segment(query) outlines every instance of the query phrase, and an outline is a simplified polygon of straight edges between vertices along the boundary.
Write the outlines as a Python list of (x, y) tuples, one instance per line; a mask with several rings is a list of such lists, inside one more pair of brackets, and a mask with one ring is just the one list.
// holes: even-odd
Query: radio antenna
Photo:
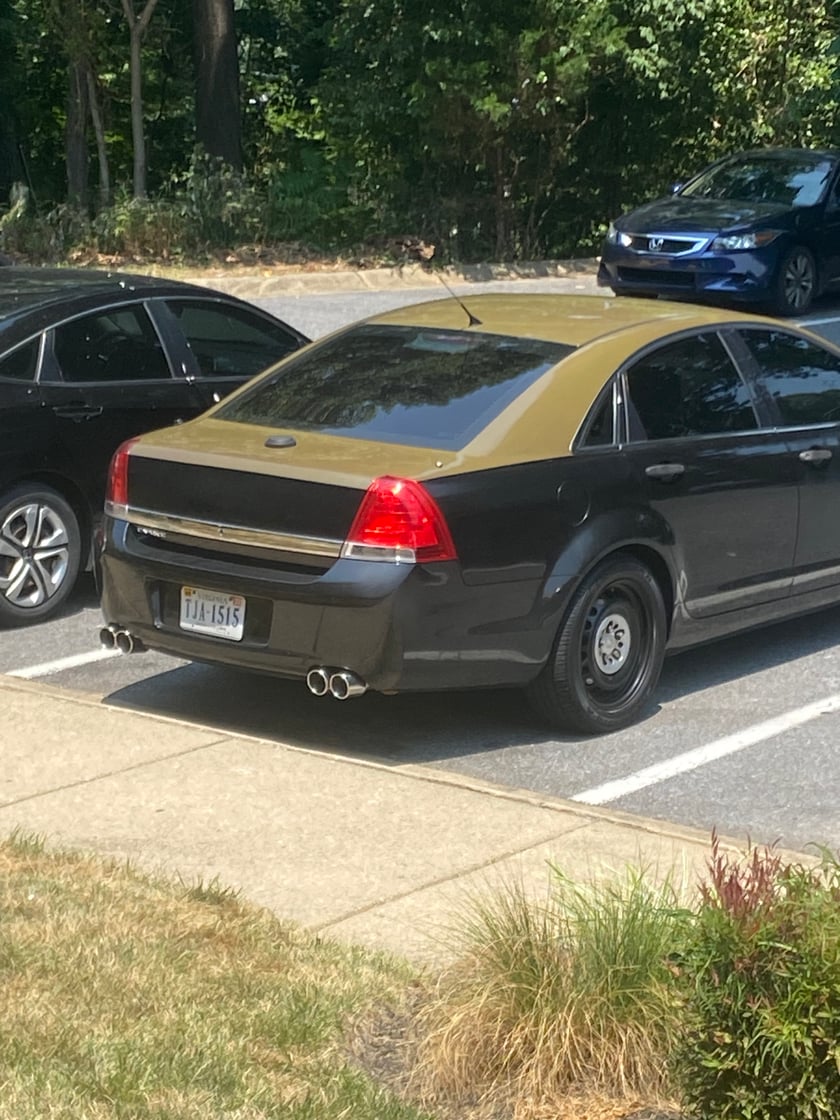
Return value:
[(441, 272), (435, 270), (434, 275), (438, 278), (449, 294), (458, 304), (468, 317), (468, 327), (482, 325), (482, 321), (473, 314), (468, 308), (463, 300), (455, 292), (444, 278)]

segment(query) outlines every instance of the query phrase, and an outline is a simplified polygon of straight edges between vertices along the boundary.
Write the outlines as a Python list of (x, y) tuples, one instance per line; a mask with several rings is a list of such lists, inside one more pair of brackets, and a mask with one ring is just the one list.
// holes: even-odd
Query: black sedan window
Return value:
[(0, 378), (24, 381), (33, 381), (36, 373), (40, 340), (36, 338), (18, 347), (9, 354), (0, 359)]
[(747, 388), (716, 334), (701, 334), (666, 345), (647, 355), (630, 368), (627, 375), (629, 394), (628, 410), (631, 441), (675, 438), (749, 430), (757, 427), (757, 421)]
[(64, 382), (88, 383), (171, 378), (171, 373), (156, 332), (144, 307), (131, 305), (77, 318), (56, 328), (54, 349)]
[(737, 200), (777, 203), (784, 206), (809, 206), (818, 202), (835, 166), (832, 160), (804, 154), (742, 156), (711, 167), (689, 183), (680, 193), (685, 196), (723, 200)]
[(840, 421), (840, 358), (806, 339), (783, 331), (748, 330), (741, 333), (758, 365), (757, 379), (775, 401), (784, 425), (798, 425)]
[(224, 376), (237, 375), (252, 377), (300, 347), (296, 337), (281, 327), (243, 309), (195, 300), (173, 300), (166, 301), (169, 309), (175, 316), (195, 356), (202, 374), (209, 376)]
[(361, 325), (307, 349), (215, 412), (222, 419), (276, 427), (312, 430), (379, 441), (447, 449), (462, 448), (530, 384), (569, 353), (573, 347), (543, 341), (476, 332), (399, 326)]

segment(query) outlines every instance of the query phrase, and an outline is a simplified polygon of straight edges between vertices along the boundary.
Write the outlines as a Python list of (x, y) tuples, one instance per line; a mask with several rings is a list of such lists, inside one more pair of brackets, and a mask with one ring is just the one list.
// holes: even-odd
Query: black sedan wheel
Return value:
[(815, 261), (811, 252), (802, 246), (795, 246), (782, 259), (777, 276), (774, 309), (777, 313), (787, 316), (807, 312), (817, 292), (817, 273)]
[(558, 635), (551, 659), (528, 691), (533, 704), (550, 723), (562, 730), (591, 734), (609, 732), (628, 726), (639, 717), (658, 681), (664, 657), (666, 618), (661, 590), (650, 571), (630, 555), (616, 554), (590, 572), (577, 592)]
[(68, 503), (52, 489), (25, 483), (0, 496), (0, 625), (13, 626), (43, 620), (57, 611), (66, 600), (75, 583), (81, 563), (80, 533), (77, 518)]

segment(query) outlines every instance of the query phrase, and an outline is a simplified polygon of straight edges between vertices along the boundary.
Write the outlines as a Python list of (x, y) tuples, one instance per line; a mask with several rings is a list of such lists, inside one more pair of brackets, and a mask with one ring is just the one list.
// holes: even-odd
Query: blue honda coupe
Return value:
[(716, 162), (665, 196), (623, 215), (611, 223), (602, 249), (597, 283), (612, 288), (616, 295), (659, 295), (696, 300), (732, 300), (765, 306), (776, 314), (793, 315), (806, 312), (817, 295), (840, 280), (840, 152), (802, 149), (766, 149), (731, 155)]

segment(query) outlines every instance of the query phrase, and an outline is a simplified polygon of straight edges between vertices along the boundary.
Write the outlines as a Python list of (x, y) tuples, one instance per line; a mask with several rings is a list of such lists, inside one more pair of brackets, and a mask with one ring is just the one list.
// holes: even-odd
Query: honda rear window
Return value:
[(545, 341), (476, 332), (373, 324), (358, 326), (305, 350), (222, 406), (214, 415), (226, 420), (273, 427), (308, 430), (369, 440), (456, 450), (464, 446), (526, 388), (573, 350), (571, 346)]

